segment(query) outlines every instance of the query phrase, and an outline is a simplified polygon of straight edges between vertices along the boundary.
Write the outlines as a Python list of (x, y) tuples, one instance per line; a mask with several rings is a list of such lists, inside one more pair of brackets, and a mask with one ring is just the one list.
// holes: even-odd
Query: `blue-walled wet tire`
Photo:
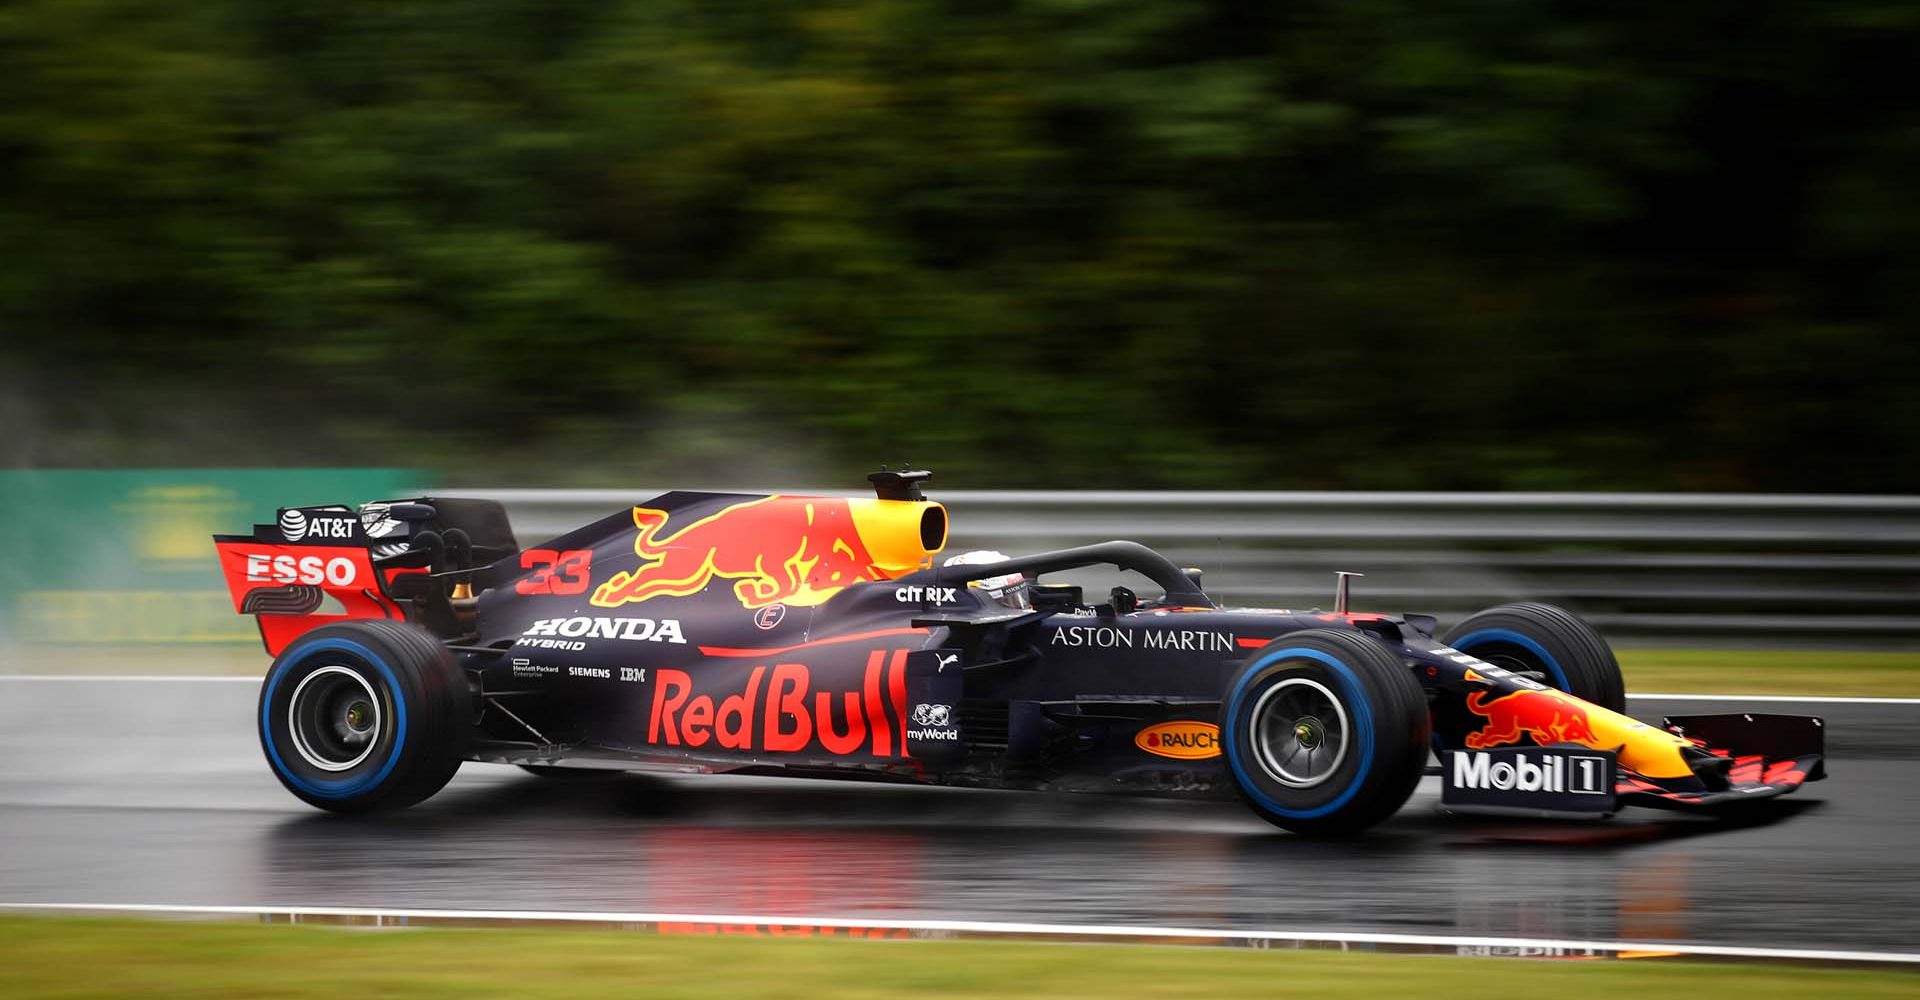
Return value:
[(276, 658), (263, 681), (256, 719), (263, 750), (276, 777), (291, 792), (313, 806), (337, 812), (362, 812), (403, 808), (434, 794), (450, 780), (462, 761), (471, 729), (471, 697), (464, 677), (446, 647), (418, 627), (398, 622), (357, 620), (318, 628), (300, 637)]
[(1221, 723), (1225, 762), (1241, 798), (1263, 819), (1298, 833), (1319, 836), (1353, 835), (1389, 817), (1404, 804), (1423, 773), (1430, 745), (1430, 720), (1426, 695), (1409, 667), (1381, 642), (1356, 632), (1320, 628), (1281, 636), (1254, 653), (1230, 683), (1223, 699)]
[(1539, 672), (1544, 682), (1585, 701), (1617, 712), (1625, 713), (1624, 681), (1617, 660), (1605, 640), (1588, 624), (1564, 609), (1541, 603), (1518, 603), (1494, 607), (1474, 614), (1447, 632), (1444, 642), (1459, 651), (1508, 669)]

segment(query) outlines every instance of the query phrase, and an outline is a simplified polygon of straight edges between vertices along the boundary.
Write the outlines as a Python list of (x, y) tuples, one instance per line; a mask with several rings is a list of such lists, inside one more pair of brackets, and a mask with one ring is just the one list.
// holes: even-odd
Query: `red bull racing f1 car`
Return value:
[[(272, 772), (297, 797), (343, 813), (406, 806), (435, 793), (465, 760), (516, 764), (546, 775), (573, 768), (786, 774), (1001, 788), (1101, 791), (1176, 796), (1238, 796), (1262, 818), (1304, 834), (1360, 832), (1400, 809), (1437, 754), (1443, 804), (1456, 810), (1603, 816), (1626, 804), (1711, 811), (1782, 795), (1824, 775), (1821, 719), (1757, 715), (1682, 716), (1656, 727), (1625, 716), (1622, 676), (1605, 641), (1574, 615), (1544, 604), (1512, 604), (1477, 613), (1440, 636), (1435, 617), (1348, 612), (1343, 581), (1334, 611), (1221, 608), (1202, 590), (1201, 576), (1134, 542), (1114, 541), (1008, 559), (991, 553), (939, 560), (949, 532), (947, 510), (921, 493), (923, 471), (874, 474), (875, 498), (668, 492), (529, 549), (519, 547), (500, 503), (459, 497), (282, 509), (276, 522), (215, 540), (238, 612), (255, 615), (273, 662), (263, 682), (256, 723)], [(1117, 588), (1096, 600), (1045, 575), (1108, 565), (1144, 576), (1159, 593)]]

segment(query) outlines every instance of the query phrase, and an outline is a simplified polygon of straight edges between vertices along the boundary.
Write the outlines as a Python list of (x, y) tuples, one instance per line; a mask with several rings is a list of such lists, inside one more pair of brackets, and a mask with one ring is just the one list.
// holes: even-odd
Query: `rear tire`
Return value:
[(1622, 714), (1625, 710), (1624, 682), (1617, 660), (1606, 642), (1591, 626), (1564, 609), (1541, 603), (1519, 603), (1494, 607), (1472, 615), (1446, 633), (1444, 643), (1462, 652), (1508, 669), (1537, 671), (1547, 684), (1583, 700)]
[(276, 658), (263, 680), (257, 720), (263, 750), (276, 777), (296, 796), (316, 807), (337, 812), (363, 812), (406, 807), (439, 791), (460, 767), (471, 733), (471, 698), (464, 678), (445, 646), (415, 626), (392, 621), (358, 620), (318, 628), (301, 636)]
[(1360, 633), (1318, 628), (1280, 636), (1255, 653), (1229, 685), (1220, 717), (1227, 768), (1242, 798), (1261, 818), (1297, 833), (1320, 836), (1352, 835), (1387, 818), (1404, 804), (1421, 777), (1429, 750), (1431, 728), (1426, 695), (1410, 669), (1385, 645)]

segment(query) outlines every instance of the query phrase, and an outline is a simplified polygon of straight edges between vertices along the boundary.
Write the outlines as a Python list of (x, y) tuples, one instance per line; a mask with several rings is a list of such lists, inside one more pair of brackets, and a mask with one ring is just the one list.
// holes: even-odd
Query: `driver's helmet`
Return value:
[[(1016, 572), (969, 581), (968, 586), (1005, 607), (1023, 610), (1031, 608), (1030, 583), (1024, 575)], [(977, 550), (964, 553), (948, 558), (943, 565), (950, 566), (982, 565), (1007, 561), (1009, 557), (999, 552), (990, 550)]]

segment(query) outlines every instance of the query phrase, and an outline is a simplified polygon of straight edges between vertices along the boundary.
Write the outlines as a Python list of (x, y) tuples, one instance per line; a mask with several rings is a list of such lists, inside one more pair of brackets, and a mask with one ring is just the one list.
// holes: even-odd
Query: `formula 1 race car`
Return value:
[[(1510, 604), (1474, 614), (1438, 639), (1435, 617), (1349, 612), (1343, 575), (1332, 612), (1216, 607), (1200, 577), (1135, 542), (1115, 541), (1019, 557), (935, 559), (947, 543), (947, 510), (921, 493), (927, 472), (875, 473), (875, 498), (668, 492), (529, 549), (519, 548), (500, 503), (459, 497), (281, 509), (276, 523), (215, 540), (238, 612), (256, 615), (272, 662), (259, 695), (258, 733), (274, 775), (299, 798), (341, 812), (403, 807), (437, 792), (465, 760), (515, 764), (548, 776), (575, 768), (784, 774), (984, 787), (1240, 797), (1262, 818), (1303, 834), (1353, 834), (1398, 811), (1438, 754), (1443, 805), (1453, 810), (1603, 816), (1626, 804), (1707, 811), (1781, 795), (1824, 776), (1821, 719), (1755, 715), (1672, 717), (1660, 728), (1624, 716), (1624, 682), (1607, 643), (1574, 615), (1544, 604)], [(1139, 573), (1162, 593), (1144, 598), (1124, 586), (1091, 603), (1077, 586), (1039, 578), (1095, 565)]]

